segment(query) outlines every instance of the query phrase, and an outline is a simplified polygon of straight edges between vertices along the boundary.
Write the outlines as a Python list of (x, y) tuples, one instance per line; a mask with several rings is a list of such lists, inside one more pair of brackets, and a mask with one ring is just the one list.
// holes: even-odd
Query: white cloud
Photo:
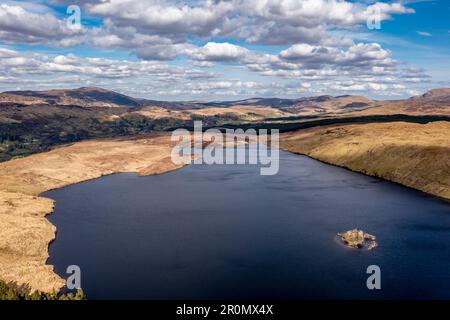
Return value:
[[(103, 16), (107, 35), (94, 37), (94, 44), (102, 46), (119, 46), (135, 50), (144, 59), (160, 58), (154, 52), (163, 49), (171, 59), (184, 51), (172, 50), (169, 47), (189, 42), (188, 38), (193, 36), (209, 40), (216, 38), (234, 38), (248, 43), (276, 45), (283, 45), (295, 43), (305, 43), (313, 45), (344, 47), (353, 45), (352, 39), (338, 34), (332, 30), (350, 28), (364, 24), (376, 7), (382, 20), (390, 19), (393, 14), (406, 14), (415, 12), (398, 3), (376, 3), (370, 6), (342, 0), (235, 0), (221, 1), (211, 0), (182, 3), (174, 1), (144, 0), (140, 1), (126, 0), (107, 0), (103, 1), (84, 1), (90, 14)], [(151, 54), (141, 54), (147, 51)]]
[[(277, 95), (321, 92), (330, 90), (379, 92), (393, 90), (404, 90), (405, 84), (421, 84), (429, 80), (424, 71), (402, 69), (391, 53), (373, 40), (367, 40), (363, 43), (353, 40), (374, 11), (379, 11), (381, 20), (387, 20), (398, 14), (409, 14), (415, 12), (404, 4), (367, 1), (360, 3), (342, 0), (141, 0), (79, 0), (75, 2), (82, 7), (82, 19), (88, 15), (101, 18), (102, 26), (85, 26), (78, 31), (67, 28), (63, 15), (54, 11), (43, 2), (3, 1), (0, 7), (0, 41), (4, 44), (40, 44), (53, 47), (56, 54), (44, 54), (16, 51), (0, 47), (0, 84), (24, 81), (32, 86), (52, 86), (67, 78), (68, 83), (106, 85), (112, 88), (120, 87), (130, 93), (140, 89), (142, 93), (167, 95), (192, 94)], [(74, 47), (82, 44), (91, 50), (102, 49), (103, 58), (90, 58), (69, 54), (61, 54), (57, 47)], [(232, 74), (219, 74), (223, 63), (240, 72), (244, 80), (228, 79)], [(108, 59), (108, 53), (119, 49), (134, 55), (133, 59)], [(73, 4), (71, 0), (51, 0), (61, 6)], [(168, 63), (180, 56), (187, 58)]]
[(417, 34), (422, 35), (420, 36), (431, 37), (432, 35), (432, 34), (428, 32), (422, 31), (417, 31)]
[(45, 54), (29, 53), (24, 53), (4, 48), (0, 48), (0, 75), (15, 77), (28, 74), (43, 75), (57, 74), (59, 73), (72, 75), (76, 74), (86, 76), (93, 78), (108, 78), (115, 79), (145, 76), (151, 76), (157, 79), (167, 81), (171, 79), (204, 79), (214, 77), (211, 73), (183, 67), (178, 67), (152, 61), (139, 61), (117, 60), (102, 58), (84, 58), (76, 56), (72, 54), (65, 55), (51, 56)]
[(334, 0), (285, 0), (281, 1), (277, 0), (252, 0), (248, 1), (240, 0), (238, 7), (242, 8), (242, 12), (247, 12), (252, 16), (261, 17), (272, 21), (281, 22), (289, 25), (296, 26), (313, 27), (318, 25), (327, 24), (343, 27), (366, 22), (374, 9), (378, 9), (381, 15), (381, 20), (385, 20), (390, 18), (392, 14), (398, 14), (413, 13), (414, 10), (406, 8), (402, 4), (398, 3), (387, 4), (378, 2), (370, 6), (365, 6), (354, 2)]
[(249, 55), (249, 50), (239, 46), (228, 43), (223, 43), (209, 42), (202, 47), (189, 50), (187, 52), (194, 60), (207, 61), (235, 61), (244, 58), (248, 53)]
[[(376, 3), (370, 6), (342, 0), (229, 0), (225, 1), (211, 0), (182, 2), (176, 1), (148, 0), (82, 0), (77, 2), (83, 6), (82, 17), (86, 14), (102, 17), (104, 22), (102, 27), (85, 27), (77, 31), (68, 28), (64, 20), (59, 18), (41, 3), (38, 10), (29, 5), (18, 5), (14, 2), (0, 5), (0, 40), (16, 43), (41, 43), (65, 47), (71, 47), (83, 44), (89, 44), (102, 48), (124, 48), (133, 51), (138, 57), (149, 60), (171, 60), (191, 49), (190, 37), (197, 37), (208, 40), (231, 37), (248, 43), (276, 45), (299, 43), (330, 47), (349, 47), (354, 44), (350, 37), (341, 35), (333, 30), (350, 28), (360, 24), (364, 24), (373, 8), (378, 8), (382, 20), (389, 19), (392, 14), (406, 14), (414, 11), (398, 3)], [(69, 5), (72, 1), (54, 0), (59, 3)]]
[(190, 34), (205, 35), (211, 33), (217, 27), (217, 23), (223, 21), (227, 14), (233, 10), (233, 3), (226, 1), (204, 1), (201, 5), (195, 6), (189, 6), (185, 4), (180, 4), (174, 5), (169, 2), (154, 0), (135, 1), (131, 0), (110, 0), (99, 3), (88, 4), (87, 7), (91, 14), (98, 15), (111, 19), (116, 26), (128, 26), (132, 25), (137, 30), (149, 34), (185, 35)]
[(57, 19), (55, 16), (48, 12), (40, 13), (35, 13), (27, 10), (28, 6), (23, 7), (18, 5), (8, 4), (0, 4), (0, 40), (11, 43), (45, 43), (50, 42), (57, 43), (65, 38), (71, 37), (71, 44), (80, 43), (74, 39), (83, 34), (86, 30), (75, 30), (68, 27), (65, 21)]

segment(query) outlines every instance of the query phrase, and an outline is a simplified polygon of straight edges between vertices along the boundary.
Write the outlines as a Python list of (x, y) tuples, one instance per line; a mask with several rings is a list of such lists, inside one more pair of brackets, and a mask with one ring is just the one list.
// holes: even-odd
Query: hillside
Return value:
[(10, 103), (14, 104), (33, 105), (99, 107), (125, 107), (129, 108), (146, 107), (157, 107), (172, 110), (224, 109), (231, 108), (238, 110), (249, 107), (258, 108), (269, 108), (283, 112), (298, 114), (305, 114), (334, 112), (340, 110), (349, 111), (347, 110), (356, 109), (370, 105), (372, 101), (366, 98), (358, 96), (344, 96), (336, 97), (328, 96), (308, 97), (296, 99), (262, 98), (255, 98), (243, 100), (216, 102), (182, 101), (177, 102), (169, 101), (160, 101), (136, 98), (101, 88), (95, 87), (82, 87), (75, 89), (41, 91), (9, 91), (0, 93), (0, 104)]
[[(288, 151), (304, 154), (325, 162), (406, 185), (450, 200), (450, 122), (445, 121), (422, 124), (399, 122), (327, 125), (331, 121), (346, 119), (352, 122), (354, 118), (372, 110), (380, 111), (380, 103), (362, 97), (352, 96), (303, 98), (290, 101), (275, 99), (217, 103), (192, 102), (180, 103), (174, 108), (159, 106), (144, 106), (140, 100), (98, 89), (81, 88), (70, 92), (64, 91), (5, 93), (2, 97), (13, 96), (23, 102), (0, 102), (0, 162), (2, 184), (0, 188), (0, 249), (0, 273), (4, 280), (30, 285), (34, 289), (48, 291), (61, 288), (63, 281), (46, 262), (48, 257), (48, 244), (55, 238), (55, 229), (44, 216), (53, 210), (53, 201), (37, 196), (44, 191), (117, 172), (138, 172), (143, 175), (161, 173), (178, 168), (170, 160), (171, 145), (169, 132), (147, 135), (153, 132), (169, 131), (175, 128), (191, 126), (194, 120), (201, 119), (206, 126), (221, 126), (229, 123), (241, 126), (269, 125), (273, 126), (290, 125), (287, 119), (302, 113), (314, 115), (310, 128), (281, 134), (281, 148)], [(384, 110), (429, 114), (446, 111), (449, 92), (445, 88), (400, 102), (385, 102)], [(363, 121), (380, 121), (368, 116)], [(48, 98), (57, 99), (57, 104), (49, 103)], [(99, 137), (117, 137), (112, 139), (90, 139)], [(84, 105), (63, 105), (70, 102)], [(186, 108), (190, 104), (196, 104), (195, 108)], [(116, 138), (124, 135), (134, 137)], [(399, 106), (392, 110), (394, 103)]]
[[(371, 122), (390, 121), (390, 119), (380, 119), (379, 115), (395, 115), (400, 114), (417, 116), (450, 115), (450, 89), (437, 89), (418, 97), (396, 101), (375, 101), (359, 96), (339, 96), (335, 97), (328, 95), (295, 99), (257, 98), (235, 101), (213, 102), (190, 101), (186, 102), (165, 102), (135, 98), (111, 91), (94, 87), (85, 87), (72, 90), (25, 91), (7, 92), (0, 94), (0, 162), (38, 152), (44, 151), (54, 146), (88, 139), (131, 135), (170, 130), (181, 127), (192, 127), (193, 121), (202, 120), (204, 127), (219, 127), (223, 126), (246, 127), (266, 126), (284, 131), (292, 130), (307, 126), (319, 126), (341, 122)], [(402, 121), (418, 122), (420, 120), (403, 117)], [(445, 116), (434, 120), (446, 120)]]
[[(199, 101), (161, 101), (136, 98), (112, 91), (96, 87), (83, 87), (77, 89), (38, 91), (11, 91), (0, 93), (0, 106), (12, 104), (31, 105), (66, 106), (97, 107), (121, 107), (133, 109), (147, 107), (158, 108), (176, 111), (186, 111), (212, 109), (219, 114), (227, 112), (240, 114), (242, 110), (257, 109), (265, 108), (265, 113), (293, 116), (326, 115), (356, 114), (354, 113), (369, 114), (431, 114), (450, 115), (450, 88), (432, 90), (422, 95), (402, 100), (375, 101), (362, 96), (349, 95), (337, 96), (324, 95), (313, 97), (305, 97), (294, 99), (268, 98), (254, 98), (242, 100), (230, 101), (203, 102)], [(208, 110), (208, 114), (213, 113)]]
[(154, 135), (132, 139), (89, 140), (47, 152), (36, 154), (28, 157), (0, 163), (0, 174), (2, 181), (0, 189), (0, 272), (2, 280), (20, 285), (28, 285), (32, 291), (37, 290), (47, 292), (58, 291), (66, 283), (53, 271), (53, 266), (46, 264), (49, 255), (48, 250), (49, 243), (55, 238), (56, 228), (44, 217), (52, 212), (54, 204), (52, 199), (38, 197), (42, 192), (117, 172), (137, 172), (142, 175), (158, 174), (181, 167), (170, 162), (170, 135), (165, 135)]
[(374, 123), (366, 124), (319, 127), (283, 134), (280, 143), (282, 149), (296, 153), (304, 154), (325, 162), (402, 184), (443, 198), (450, 199), (450, 122), (434, 122), (427, 124), (398, 123)]
[[(322, 95), (324, 96), (306, 97), (295, 99), (265, 98), (255, 98), (233, 101), (218, 102), (214, 103), (214, 107), (229, 108), (231, 107), (239, 109), (245, 107), (270, 108), (279, 110), (292, 115), (317, 115), (329, 113), (344, 112), (366, 108), (374, 104), (374, 101), (361, 96), (350, 96), (352, 95), (334, 97), (329, 95)], [(213, 105), (213, 103), (209, 103), (204, 105), (206, 106)]]
[(410, 99), (401, 100), (383, 101), (375, 103), (372, 107), (361, 112), (364, 114), (398, 114), (421, 115), (450, 115), (450, 88), (443, 88), (441, 89), (434, 89), (422, 95), (409, 98)]
[(71, 105), (87, 107), (135, 107), (143, 105), (144, 101), (127, 96), (122, 94), (96, 87), (83, 87), (78, 89), (68, 90), (31, 91), (11, 91), (0, 94), (0, 102), (6, 102), (30, 105), (35, 104), (60, 105)]

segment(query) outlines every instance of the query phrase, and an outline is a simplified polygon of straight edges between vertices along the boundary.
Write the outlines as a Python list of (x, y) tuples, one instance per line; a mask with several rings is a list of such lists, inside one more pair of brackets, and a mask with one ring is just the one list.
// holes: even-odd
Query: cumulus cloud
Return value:
[(211, 73), (189, 68), (173, 66), (152, 61), (138, 61), (118, 60), (102, 58), (86, 58), (77, 56), (72, 54), (51, 56), (45, 54), (31, 53), (24, 53), (4, 48), (0, 48), (0, 75), (13, 77), (28, 74), (43, 75), (58, 74), (81, 75), (88, 76), (92, 78), (106, 78), (117, 79), (144, 76), (151, 76), (161, 81), (169, 81), (175, 79), (181, 79), (185, 80), (194, 79), (208, 79), (215, 76)]
[(233, 10), (233, 3), (226, 1), (206, 1), (200, 5), (196, 6), (180, 5), (174, 5), (169, 2), (153, 0), (149, 1), (114, 0), (86, 5), (91, 14), (103, 16), (114, 20), (117, 25), (122, 25), (127, 26), (132, 25), (138, 30), (142, 30), (146, 33), (166, 34), (177, 36), (181, 34), (188, 35), (188, 34), (205, 35), (213, 32), (218, 21), (222, 21), (227, 14)]
[(224, 43), (208, 42), (205, 46), (198, 48), (192, 49), (187, 51), (187, 54), (191, 56), (194, 60), (207, 61), (236, 61), (241, 59), (249, 54), (249, 50), (239, 46), (228, 43)]
[[(382, 22), (399, 14), (410, 14), (415, 12), (404, 4), (368, 1), (360, 3), (347, 0), (196, 0), (190, 1), (168, 0), (51, 0), (61, 6), (75, 4), (82, 6), (82, 19), (97, 18), (101, 23), (92, 25), (86, 24), (78, 31), (67, 27), (64, 15), (55, 11), (44, 2), (4, 1), (0, 6), (0, 41), (4, 44), (41, 44), (55, 48), (63, 47), (68, 48), (84, 45), (91, 50), (101, 49), (105, 52), (120, 49), (133, 55), (133, 59), (91, 58), (68, 54), (44, 54), (17, 51), (0, 47), (0, 85), (24, 79), (31, 84), (35, 79), (29, 79), (28, 75), (40, 77), (42, 85), (50, 85), (52, 79), (69, 79), (68, 83), (107, 85), (113, 88), (119, 86), (130, 92), (137, 89), (147, 93), (166, 95), (211, 93), (218, 94), (277, 95), (321, 92), (321, 90), (364, 91), (377, 92), (403, 89), (404, 83), (419, 84), (429, 80), (424, 71), (400, 68), (392, 53), (377, 43), (364, 43), (353, 40), (354, 31), (365, 27), (366, 21), (377, 13)], [(229, 74), (216, 74), (221, 64), (234, 65), (257, 82), (229, 79)], [(181, 57), (176, 63), (169, 62)]]
[(383, 73), (387, 72), (397, 64), (392, 57), (390, 52), (384, 49), (378, 43), (361, 43), (355, 44), (345, 50), (334, 47), (319, 46), (315, 46), (307, 44), (296, 44), (282, 51), (278, 54), (270, 54), (249, 50), (240, 46), (228, 43), (221, 43), (209, 42), (203, 47), (191, 49), (186, 52), (194, 61), (201, 62), (232, 62), (241, 65), (246, 66), (249, 70), (261, 73), (265, 75), (275, 75), (289, 77), (297, 77), (302, 74), (306, 75), (311, 74), (312, 70), (317, 70), (316, 74), (329, 75), (336, 74), (341, 71), (353, 72), (360, 74), (362, 70), (367, 70), (371, 73)]
[(20, 42), (25, 43), (49, 43), (47, 42), (57, 43), (65, 39), (70, 39), (68, 44), (72, 45), (81, 43), (76, 38), (84, 34), (86, 30), (76, 30), (68, 27), (66, 22), (57, 18), (52, 14), (48, 12), (37, 12), (28, 11), (31, 6), (24, 6), (4, 3), (0, 5), (0, 40), (10, 43), (16, 43)]
[[(347, 1), (337, 0), (239, 0), (218, 1), (212, 0), (191, 2), (187, 4), (171, 1), (147, 0), (140, 1), (126, 0), (106, 0), (86, 2), (85, 6), (90, 14), (101, 16), (105, 18), (108, 31), (116, 35), (122, 32), (121, 29), (130, 30), (135, 34), (156, 35), (168, 39), (174, 43), (186, 42), (188, 36), (195, 36), (203, 38), (231, 37), (251, 43), (270, 44), (289, 44), (299, 42), (314, 44), (341, 46), (349, 46), (353, 42), (347, 37), (343, 37), (329, 31), (329, 28), (348, 28), (359, 24), (363, 24), (375, 13), (379, 15), (380, 21), (390, 19), (393, 14), (405, 14), (415, 12), (398, 3), (376, 3), (369, 6)], [(130, 39), (119, 35), (122, 40)], [(147, 41), (148, 46), (153, 42)]]
[[(125, 48), (133, 51), (141, 58), (151, 60), (166, 60), (173, 59), (188, 50), (192, 36), (203, 39), (224, 38), (234, 38), (248, 43), (272, 45), (289, 45), (295, 43), (303, 43), (322, 46), (347, 47), (353, 45), (352, 39), (334, 32), (340, 28), (351, 28), (357, 25), (363, 25), (375, 10), (381, 20), (390, 19), (393, 14), (405, 14), (415, 12), (399, 3), (375, 3), (370, 6), (341, 0), (211, 0), (182, 2), (178, 1), (146, 0), (80, 0), (75, 2), (83, 7), (82, 14), (101, 17), (104, 24), (100, 27), (86, 27), (75, 32), (67, 27), (63, 18), (58, 19), (51, 11), (39, 14), (30, 10), (29, 5), (3, 4), (0, 8), (0, 39), (12, 42), (41, 42), (68, 47), (88, 43), (101, 48)], [(74, 1), (53, 0), (59, 4), (71, 5)]]
[(98, 58), (83, 58), (69, 54), (51, 57), (42, 55), (25, 55), (8, 50), (0, 50), (0, 87), (11, 89), (35, 89), (58, 88), (62, 86), (73, 87), (91, 85), (101, 86), (136, 96), (151, 98), (163, 98), (192, 99), (196, 97), (204, 99), (222, 99), (228, 96), (244, 97), (261, 96), (289, 96), (327, 94), (339, 94), (359, 92), (389, 95), (408, 91), (405, 83), (420, 84), (428, 80), (420, 70), (393, 70), (376, 74), (381, 71), (373, 68), (356, 72), (329, 68), (317, 69), (281, 69), (273, 67), (273, 63), (257, 72), (270, 78), (274, 76), (284, 81), (249, 81), (229, 79), (226, 75), (207, 72), (195, 69), (182, 68), (149, 61), (129, 61)]
[[(391, 95), (408, 92), (412, 88), (405, 83), (419, 84), (427, 80), (422, 70), (412, 68), (399, 70), (392, 69), (386, 72), (375, 67), (355, 73), (350, 71), (327, 68), (317, 69), (268, 69), (259, 73), (266, 75), (275, 75), (284, 81), (252, 81), (230, 78), (226, 76), (191, 68), (177, 67), (154, 61), (132, 61), (97, 58), (85, 58), (70, 54), (51, 56), (33, 53), (26, 54), (0, 47), (0, 87), (4, 89), (42, 89), (93, 85), (100, 86), (135, 96), (151, 98), (180, 99), (224, 99), (224, 97), (281, 96), (315, 95), (319, 94), (368, 93)], [(275, 63), (266, 57), (261, 57), (260, 63), (266, 58), (268, 64)]]

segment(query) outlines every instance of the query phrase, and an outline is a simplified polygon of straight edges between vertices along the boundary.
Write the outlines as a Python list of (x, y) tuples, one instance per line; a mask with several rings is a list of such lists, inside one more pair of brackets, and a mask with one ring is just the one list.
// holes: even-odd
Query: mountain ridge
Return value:
[(7, 91), (0, 93), (0, 104), (13, 103), (24, 105), (39, 105), (78, 106), (86, 108), (97, 107), (112, 108), (121, 107), (133, 109), (139, 108), (154, 107), (170, 110), (194, 110), (218, 108), (232, 108), (261, 107), (270, 108), (297, 115), (317, 115), (335, 113), (357, 112), (365, 110), (370, 110), (376, 112), (385, 112), (389, 115), (393, 110), (397, 113), (407, 112), (425, 112), (435, 109), (439, 112), (447, 113), (450, 106), (450, 88), (437, 88), (420, 95), (400, 100), (375, 100), (359, 95), (324, 95), (294, 98), (269, 98), (255, 97), (246, 99), (223, 101), (160, 101), (134, 97), (103, 88), (95, 87), (82, 87), (74, 89), (55, 89), (44, 91), (23, 90), (19, 91)]

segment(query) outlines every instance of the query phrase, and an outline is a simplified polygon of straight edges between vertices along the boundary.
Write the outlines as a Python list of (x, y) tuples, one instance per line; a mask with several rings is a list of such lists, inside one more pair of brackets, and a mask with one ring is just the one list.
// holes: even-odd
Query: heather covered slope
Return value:
[(405, 185), (443, 198), (450, 199), (450, 122), (435, 122), (427, 124), (398, 123), (380, 123), (319, 127), (287, 133), (282, 135), (280, 144), (282, 149), (296, 153), (304, 154), (325, 162), (347, 168), (351, 170), (378, 177)]

